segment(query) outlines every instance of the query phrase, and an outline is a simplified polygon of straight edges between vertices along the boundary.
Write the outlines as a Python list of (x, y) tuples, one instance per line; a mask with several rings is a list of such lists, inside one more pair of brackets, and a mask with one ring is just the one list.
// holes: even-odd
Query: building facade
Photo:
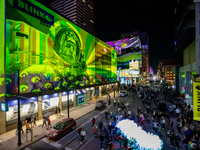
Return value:
[(111, 87), (115, 88), (117, 77), (117, 55), (116, 50), (79, 27), (36, 1), (32, 0), (28, 1), (24, 0), (16, 1), (11, 0), (1, 1), (0, 9), (1, 13), (0, 20), (0, 37), (2, 41), (0, 45), (1, 50), (0, 53), (1, 60), (0, 67), (0, 103), (4, 102), (9, 105), (9, 110), (5, 112), (5, 110), (0, 110), (0, 134), (10, 130), (16, 128), (17, 124), (18, 104), (18, 94), (20, 99), (20, 106), (21, 120), (25, 120), (25, 117), (32, 115), (36, 116), (38, 119), (42, 119), (43, 115), (48, 112), (54, 113), (55, 108), (59, 107), (61, 111), (68, 107), (68, 101), (70, 106), (76, 106), (85, 103), (85, 101), (93, 99), (95, 95), (100, 96), (106, 93), (107, 88)]
[(71, 21), (75, 24), (79, 26), (80, 27), (93, 35), (94, 35), (94, 6), (92, 1), (90, 0), (56, 0), (56, 1), (50, 4), (51, 9), (55, 10), (58, 14), (60, 14)]

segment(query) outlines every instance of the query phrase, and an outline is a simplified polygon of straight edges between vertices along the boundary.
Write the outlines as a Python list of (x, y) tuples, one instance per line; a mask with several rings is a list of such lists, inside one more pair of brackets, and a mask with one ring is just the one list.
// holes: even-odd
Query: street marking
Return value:
[(52, 142), (48, 141), (46, 137), (42, 139), (42, 141), (48, 144), (57, 148), (61, 147), (63, 145), (56, 142)]
[(65, 147), (65, 150), (71, 150), (73, 149), (69, 148)]
[(31, 149), (27, 147), (23, 150), (31, 150)]

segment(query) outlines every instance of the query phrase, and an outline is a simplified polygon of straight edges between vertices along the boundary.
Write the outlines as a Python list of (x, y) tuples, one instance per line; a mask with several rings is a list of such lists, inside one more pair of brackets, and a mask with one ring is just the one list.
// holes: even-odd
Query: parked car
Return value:
[(46, 137), (50, 139), (51, 140), (58, 140), (68, 133), (72, 130), (74, 130), (76, 127), (76, 121), (72, 118), (68, 118), (64, 119), (56, 123), (51, 129), (47, 131), (47, 133)]
[(102, 110), (106, 108), (106, 102), (104, 100), (101, 100), (97, 101), (96, 105), (95, 110)]
[(128, 92), (126, 90), (122, 90), (120, 93), (120, 96), (124, 97), (128, 95)]

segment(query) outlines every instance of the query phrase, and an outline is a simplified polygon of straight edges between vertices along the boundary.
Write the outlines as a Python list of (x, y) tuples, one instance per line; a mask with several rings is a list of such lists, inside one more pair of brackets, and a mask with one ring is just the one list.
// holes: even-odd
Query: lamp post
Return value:
[(68, 87), (68, 94), (67, 92), (68, 96), (67, 94), (68, 98), (68, 119), (69, 117), (69, 92), (70, 92)]
[(21, 127), (20, 123), (21, 125), (20, 120), (20, 97), (19, 99), (20, 91), (20, 87), (19, 83), (20, 85), (19, 79), (20, 79), (19, 75), (21, 74), (19, 74), (20, 72), (18, 69), (18, 97), (17, 95), (18, 99), (18, 141), (17, 145), (20, 146), (22, 144), (21, 141)]

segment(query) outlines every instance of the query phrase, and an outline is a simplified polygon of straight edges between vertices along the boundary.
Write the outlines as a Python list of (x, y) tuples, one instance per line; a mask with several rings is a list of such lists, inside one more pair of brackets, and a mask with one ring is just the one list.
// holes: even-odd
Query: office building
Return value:
[(50, 8), (63, 16), (67, 19), (68, 19), (80, 27), (93, 35), (94, 35), (94, 6), (92, 1), (90, 0), (56, 0), (56, 1), (50, 4)]

